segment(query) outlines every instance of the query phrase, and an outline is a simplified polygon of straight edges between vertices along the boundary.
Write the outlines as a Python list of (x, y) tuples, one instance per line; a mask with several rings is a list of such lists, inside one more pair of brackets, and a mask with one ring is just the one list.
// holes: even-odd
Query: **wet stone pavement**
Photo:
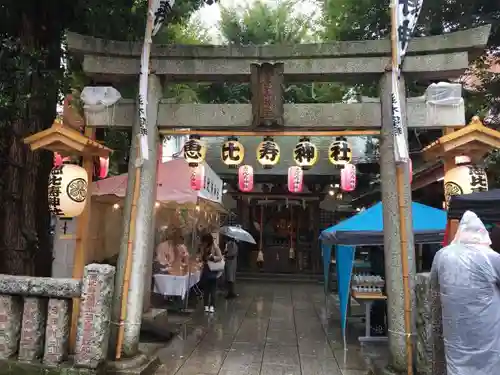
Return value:
[(322, 285), (280, 284), (256, 284), (239, 285), (239, 298), (232, 301), (219, 300), (216, 313), (211, 315), (201, 312), (196, 312), (191, 321), (184, 326), (182, 332), (165, 346), (157, 347), (154, 352), (163, 364), (156, 375), (337, 375), (364, 375), (367, 371), (366, 359), (358, 345), (355, 332), (351, 332), (348, 342), (348, 351), (344, 351), (342, 341), (337, 309), (328, 307), (328, 315)]

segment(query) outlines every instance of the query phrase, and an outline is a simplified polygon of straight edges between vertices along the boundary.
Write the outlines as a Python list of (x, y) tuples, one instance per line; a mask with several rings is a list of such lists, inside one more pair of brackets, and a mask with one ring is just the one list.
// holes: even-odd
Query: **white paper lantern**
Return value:
[(456, 195), (470, 194), (474, 192), (487, 191), (488, 189), (488, 181), (486, 173), (483, 168), (472, 165), (461, 165), (447, 171), (444, 177), (444, 189), (446, 202), (448, 203), (451, 196)]
[(88, 190), (88, 175), (84, 168), (73, 164), (62, 164), (64, 165), (54, 167), (51, 171), (49, 175), (48, 193), (49, 209), (52, 214), (65, 218), (71, 218), (79, 216), (83, 212), (86, 202)]

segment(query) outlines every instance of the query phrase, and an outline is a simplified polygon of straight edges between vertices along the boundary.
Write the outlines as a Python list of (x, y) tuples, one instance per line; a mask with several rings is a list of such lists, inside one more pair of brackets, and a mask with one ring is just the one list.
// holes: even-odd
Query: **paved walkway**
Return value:
[[(243, 286), (239, 285), (240, 298), (230, 302), (223, 300), (219, 301), (216, 313), (211, 316), (202, 312), (196, 313), (192, 321), (185, 327), (185, 331), (165, 347), (156, 352), (163, 364), (156, 374), (160, 375), (340, 375), (366, 375), (366, 363), (355, 339), (347, 352), (343, 350), (338, 321), (335, 318), (335, 311), (326, 312), (322, 286), (316, 285), (278, 284), (251, 284)], [(330, 321), (326, 318), (333, 315), (335, 319)]]

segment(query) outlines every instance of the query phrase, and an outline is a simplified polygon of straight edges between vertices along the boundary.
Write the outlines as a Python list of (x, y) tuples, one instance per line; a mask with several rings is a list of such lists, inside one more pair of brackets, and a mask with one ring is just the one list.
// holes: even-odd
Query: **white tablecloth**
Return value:
[(195, 285), (200, 281), (201, 274), (200, 271), (195, 272), (187, 275), (179, 276), (164, 274), (154, 274), (154, 292), (160, 294), (164, 296), (179, 296), (185, 298), (189, 289)]

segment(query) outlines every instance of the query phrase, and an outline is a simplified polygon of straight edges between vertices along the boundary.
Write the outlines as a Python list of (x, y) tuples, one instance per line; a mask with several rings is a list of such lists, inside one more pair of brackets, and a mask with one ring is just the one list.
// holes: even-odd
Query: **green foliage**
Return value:
[(289, 0), (280, 2), (276, 6), (260, 1), (242, 7), (234, 8), (221, 8), (221, 16), (220, 29), (224, 38), (231, 44), (245, 45), (254, 44), (259, 44), (263, 45), (267, 44), (304, 43), (312, 39), (313, 22), (311, 18), (304, 15), (294, 14), (294, 9), (298, 2)]

